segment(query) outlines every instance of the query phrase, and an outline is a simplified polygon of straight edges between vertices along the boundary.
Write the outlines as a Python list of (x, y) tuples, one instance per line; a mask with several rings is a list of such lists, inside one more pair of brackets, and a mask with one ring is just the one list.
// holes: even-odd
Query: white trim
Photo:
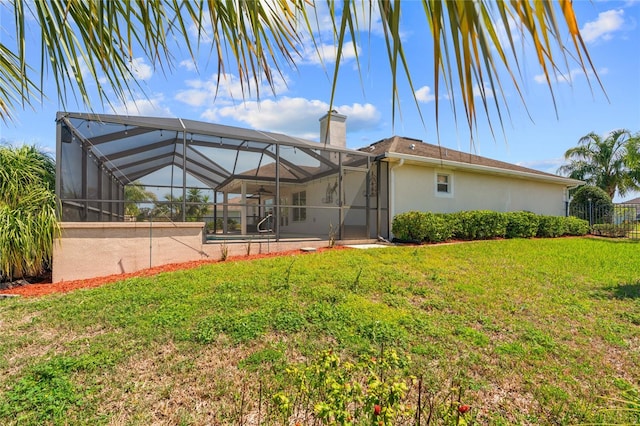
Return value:
[(495, 175), (509, 176), (558, 184), (562, 184), (569, 187), (579, 186), (585, 182), (560, 176), (539, 174), (537, 173), (506, 169), (495, 167), (476, 164), (472, 164), (454, 161), (393, 152), (388, 152), (385, 156), (389, 159), (394, 159), (405, 160), (415, 164), (425, 164), (434, 166), (460, 170), (466, 170)]

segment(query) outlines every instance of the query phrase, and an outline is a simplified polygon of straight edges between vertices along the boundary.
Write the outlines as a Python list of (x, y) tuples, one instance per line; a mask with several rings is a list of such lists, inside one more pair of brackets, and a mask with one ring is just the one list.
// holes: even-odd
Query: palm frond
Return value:
[[(218, 85), (228, 69), (238, 75), (244, 96), (259, 95), (260, 82), (265, 81), (274, 89), (277, 76), (284, 77), (283, 66), (295, 68), (301, 56), (303, 40), (310, 39), (316, 50), (321, 49), (309, 19), (316, 5), (313, 0), (227, 1), (158, 0), (129, 2), (93, 0), (44, 0), (29, 3), (15, 0), (13, 4), (17, 45), (14, 51), (0, 42), (0, 52), (5, 53), (0, 60), (0, 113), (5, 120), (18, 103), (28, 105), (42, 92), (44, 71), (50, 70), (57, 85), (57, 91), (63, 107), (68, 98), (76, 97), (91, 108), (90, 92), (95, 89), (103, 103), (112, 103), (116, 99), (123, 101), (136, 90), (142, 90), (130, 65), (138, 54), (168, 73), (173, 65), (172, 51), (174, 44), (188, 52), (194, 61), (200, 46), (210, 39), (210, 53), (218, 68)], [(480, 88), (480, 103), (490, 124), (493, 110), (497, 113), (499, 124), (503, 127), (503, 110), (509, 110), (500, 74), (504, 71), (526, 107), (525, 99), (521, 91), (520, 53), (515, 48), (515, 37), (530, 41), (537, 61), (553, 98), (553, 76), (560, 70), (568, 68), (568, 58), (574, 58), (585, 73), (592, 72), (598, 78), (579, 30), (572, 4), (567, 0), (523, 1), (485, 0), (472, 1), (422, 0), (425, 23), (430, 28), (431, 39), (420, 54), (432, 55), (434, 66), (427, 77), (433, 81), (436, 100), (435, 121), (437, 126), (440, 116), (439, 102), (442, 92), (446, 92), (457, 116), (457, 103), (461, 101), (467, 126), (473, 135), (477, 122), (478, 107), (474, 87)], [(400, 104), (398, 85), (400, 78), (406, 78), (418, 110), (422, 115), (413, 82), (425, 72), (411, 68), (403, 43), (402, 13), (408, 3), (397, 0), (369, 0), (369, 14), (378, 13), (383, 29), (391, 78), (392, 120), (396, 121), (396, 111)], [(357, 53), (357, 33), (372, 30), (363, 26), (357, 16), (367, 9), (359, 1), (343, 0), (340, 7), (329, 0), (329, 16), (333, 24), (337, 50), (330, 99), (333, 106), (339, 75), (340, 60), (346, 46), (351, 42)], [(24, 44), (28, 15), (33, 16), (42, 33), (39, 70), (27, 63), (31, 47)], [(506, 40), (501, 41), (497, 31), (499, 24), (505, 28)], [(494, 99), (490, 101), (489, 88)], [(565, 44), (568, 33), (570, 43)]]

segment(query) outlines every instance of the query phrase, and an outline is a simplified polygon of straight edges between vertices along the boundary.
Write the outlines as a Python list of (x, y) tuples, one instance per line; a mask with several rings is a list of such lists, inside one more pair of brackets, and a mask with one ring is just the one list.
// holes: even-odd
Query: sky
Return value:
[[(356, 48), (346, 48), (341, 65), (333, 109), (347, 116), (347, 146), (357, 149), (396, 134), (552, 173), (562, 164), (564, 152), (577, 144), (581, 137), (591, 132), (604, 135), (615, 129), (625, 128), (635, 133), (640, 131), (640, 1), (596, 1), (574, 0), (574, 7), (582, 35), (604, 90), (590, 71), (586, 75), (575, 62), (562, 63), (553, 81), (555, 105), (531, 47), (525, 43), (521, 46), (522, 76), (521, 89), (526, 108), (514, 88), (506, 83), (504, 91), (506, 105), (502, 129), (495, 112), (490, 112), (493, 127), (492, 131), (482, 110), (478, 113), (478, 125), (472, 142), (459, 100), (457, 121), (451, 109), (451, 98), (440, 93), (439, 138), (436, 130), (434, 81), (424, 14), (419, 3), (408, 0), (403, 3), (401, 26), (404, 46), (412, 74), (413, 90), (403, 78), (399, 78), (397, 110), (393, 116), (391, 76), (380, 22), (371, 22), (371, 34), (361, 34)], [(318, 7), (321, 60), (310, 46), (302, 46), (296, 69), (284, 67), (282, 77), (275, 80), (275, 94), (265, 85), (259, 89), (260, 97), (242, 95), (237, 74), (230, 72), (220, 76), (221, 84), (216, 93), (217, 63), (204, 45), (195, 63), (180, 47), (172, 51), (175, 66), (167, 74), (139, 55), (132, 62), (132, 68), (142, 87), (125, 102), (114, 101), (111, 105), (102, 105), (97, 97), (92, 100), (93, 111), (98, 113), (177, 117), (281, 133), (317, 141), (319, 137), (319, 119), (329, 108), (335, 48), (325, 23), (326, 11)], [(55, 84), (49, 73), (44, 73), (46, 99), (33, 107), (14, 111), (13, 121), (0, 123), (0, 142), (12, 144), (33, 144), (48, 152), (55, 152), (55, 116), (57, 111), (86, 112), (87, 108), (69, 99), (63, 107), (58, 100)], [(0, 38), (11, 41), (12, 11), (0, 0)], [(27, 45), (34, 46), (35, 64), (39, 64), (39, 35), (35, 26), (29, 29)], [(636, 193), (615, 200), (629, 199), (640, 195)], [(502, 81), (508, 82), (507, 76), (501, 72)]]

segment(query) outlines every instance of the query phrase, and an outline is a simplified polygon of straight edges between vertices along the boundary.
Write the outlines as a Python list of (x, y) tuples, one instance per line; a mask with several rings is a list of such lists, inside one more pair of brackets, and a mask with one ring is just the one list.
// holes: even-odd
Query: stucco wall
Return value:
[[(565, 216), (565, 189), (563, 185), (527, 180), (514, 177), (472, 173), (458, 170), (440, 169), (406, 164), (395, 169), (395, 189), (392, 193), (394, 200), (394, 214), (415, 210), (438, 212), (454, 212), (464, 210), (490, 210), (503, 212), (524, 210), (540, 214)], [(453, 189), (450, 195), (436, 194), (436, 173), (449, 174), (452, 178)]]
[(65, 281), (116, 274), (133, 272), (154, 266), (200, 259), (205, 254), (202, 250), (204, 222), (185, 223), (149, 222), (115, 222), (107, 223), (85, 222), (63, 222), (61, 239), (54, 246), (52, 276), (53, 282)]
[[(272, 240), (230, 241), (215, 243), (204, 243), (202, 234), (204, 223), (198, 222), (190, 223), (130, 222), (108, 223), (86, 222), (61, 222), (62, 234), (58, 243), (54, 245), (52, 281), (56, 282), (83, 279), (134, 272), (156, 266), (168, 264), (200, 260), (220, 260), (224, 249), (229, 257), (263, 253), (275, 253), (308, 247), (319, 248), (328, 246), (327, 240), (305, 241), (284, 241), (276, 242)], [(361, 240), (360, 242), (372, 242), (369, 240)], [(349, 245), (357, 242), (349, 240)]]

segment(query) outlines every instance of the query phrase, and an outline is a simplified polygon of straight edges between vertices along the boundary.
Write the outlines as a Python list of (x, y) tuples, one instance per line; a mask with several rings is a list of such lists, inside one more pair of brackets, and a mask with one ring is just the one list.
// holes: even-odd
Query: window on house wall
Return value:
[(436, 173), (436, 195), (443, 196), (452, 196), (453, 192), (453, 178), (452, 174), (448, 173)]
[[(300, 191), (292, 194), (292, 204), (295, 206), (306, 206), (306, 191)], [(295, 222), (306, 221), (306, 208), (302, 207), (294, 207), (292, 214), (292, 220)]]

